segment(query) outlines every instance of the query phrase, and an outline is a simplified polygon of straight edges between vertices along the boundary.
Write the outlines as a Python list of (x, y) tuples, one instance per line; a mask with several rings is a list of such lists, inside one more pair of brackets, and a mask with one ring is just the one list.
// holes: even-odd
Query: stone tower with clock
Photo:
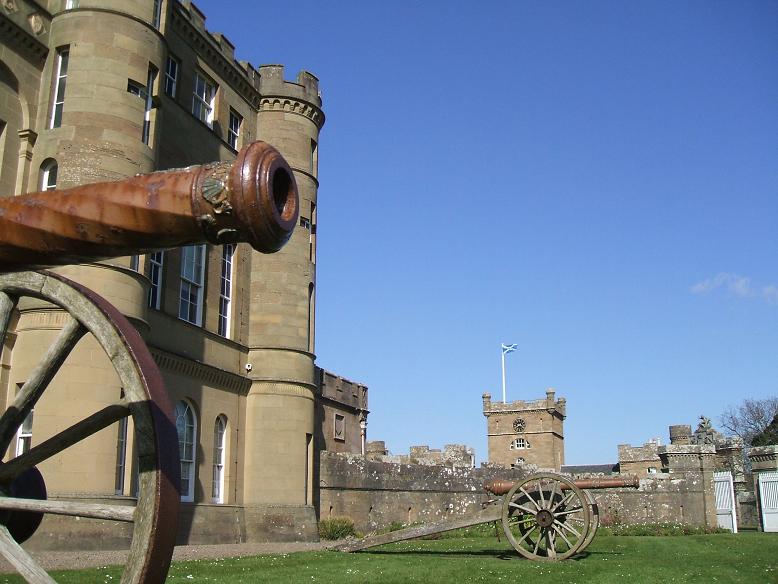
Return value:
[(487, 420), (488, 450), (488, 462), (508, 467), (527, 463), (546, 469), (552, 469), (558, 472), (564, 463), (564, 444), (563, 423), (566, 416), (566, 400), (562, 398), (556, 399), (554, 390), (549, 388), (546, 392), (546, 398), (533, 401), (492, 402), (490, 393), (483, 394), (483, 413)]

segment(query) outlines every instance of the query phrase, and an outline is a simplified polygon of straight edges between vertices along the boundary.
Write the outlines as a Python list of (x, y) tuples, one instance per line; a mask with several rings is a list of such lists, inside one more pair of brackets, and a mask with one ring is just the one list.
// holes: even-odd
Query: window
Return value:
[(216, 89), (215, 85), (209, 80), (199, 73), (195, 73), (195, 79), (192, 112), (195, 117), (212, 128), (213, 120), (213, 112)]
[(312, 202), (311, 204), (309, 236), (309, 258), (312, 263), (316, 264), (316, 242), (317, 220), (316, 204)]
[(142, 140), (144, 144), (148, 145), (150, 140), (150, 135), (151, 125), (150, 116), (153, 105), (152, 95), (154, 82), (156, 78), (157, 71), (154, 67), (150, 66), (148, 70), (147, 79), (147, 83), (145, 88), (144, 105), (144, 120), (142, 134)]
[(130, 256), (129, 267), (132, 270), (138, 272), (139, 270), (140, 260), (140, 256), (138, 254)]
[(658, 472), (656, 467), (648, 467), (647, 469), (647, 473), (650, 474), (655, 474)]
[(511, 442), (509, 447), (511, 450), (516, 449), (525, 449), (530, 448), (529, 442), (523, 438), (517, 438)]
[(335, 413), (334, 418), (334, 438), (337, 440), (345, 440), (345, 418), (343, 415)]
[(176, 406), (176, 427), (178, 435), (179, 449), (181, 468), (181, 501), (190, 502), (194, 500), (195, 460), (196, 430), (196, 417), (190, 404), (185, 401), (179, 401)]
[(231, 316), (233, 277), (233, 259), (235, 248), (235, 244), (228, 244), (223, 246), (221, 268), (221, 275), (218, 328), (218, 334), (226, 337), (230, 337), (231, 327)]
[(240, 130), (243, 118), (238, 113), (231, 109), (230, 110), (230, 114), (228, 136), (228, 142), (231, 148), (238, 150), (238, 139), (240, 134)]
[(155, 28), (159, 28), (161, 23), (162, 0), (154, 0), (152, 24)]
[(151, 283), (149, 291), (149, 307), (159, 310), (161, 305), (162, 290), (161, 292), (164, 258), (164, 251), (151, 253), (148, 257), (148, 265), (149, 263), (148, 275)]
[(32, 435), (32, 430), (34, 409), (31, 409), (24, 419), (17, 432), (16, 456), (19, 456), (29, 451), (31, 447)]
[(204, 272), (205, 244), (201, 245), (189, 246), (182, 248), (180, 301), (179, 308), (179, 318), (196, 325), (201, 325), (202, 319), (202, 303)]
[(226, 417), (221, 415), (216, 418), (214, 429), (213, 471), (212, 496), (212, 503), (224, 503), (224, 475), (226, 442)]
[(165, 71), (165, 82), (164, 90), (167, 95), (175, 99), (180, 65), (179, 61), (171, 56), (168, 56)]
[(43, 162), (40, 171), (40, 190), (45, 191), (56, 190), (58, 170), (58, 165), (56, 161), (52, 159), (48, 159)]
[(78, 0), (66, 0), (65, 3), (65, 10), (67, 10), (77, 8), (79, 3)]
[(117, 446), (116, 460), (115, 479), (115, 495), (124, 495), (124, 486), (126, 470), (126, 453), (127, 439), (128, 417), (120, 418), (118, 425)]
[(57, 128), (61, 126), (66, 86), (68, 64), (69, 60), (69, 51), (68, 46), (57, 50), (55, 69), (54, 95), (49, 128)]

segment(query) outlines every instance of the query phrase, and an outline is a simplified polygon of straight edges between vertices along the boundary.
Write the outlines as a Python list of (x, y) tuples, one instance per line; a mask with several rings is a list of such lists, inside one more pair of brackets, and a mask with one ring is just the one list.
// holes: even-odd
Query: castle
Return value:
[[(325, 120), (317, 77), (304, 71), (287, 82), (282, 65), (253, 66), (235, 59), (235, 48), (226, 36), (207, 31), (204, 16), (193, 3), (174, 0), (6, 0), (0, 6), (0, 193), (4, 196), (118, 179), (155, 170), (233, 159), (242, 146), (260, 138), (276, 146), (292, 167), (300, 194), (300, 220), (289, 243), (280, 253), (264, 256), (245, 245), (201, 245), (62, 268), (57, 271), (97, 291), (127, 316), (147, 341), (176, 409), (182, 477), (180, 542), (203, 543), (316, 538), (315, 488), (319, 451), (364, 453), (367, 416), (367, 388), (315, 366), (315, 339), (318, 141)], [(41, 464), (51, 498), (92, 501), (131, 499), (136, 490), (137, 468), (132, 429), (126, 423), (110, 426), (67, 451), (58, 461)], [(106, 355), (95, 356), (88, 345), (80, 342), (19, 431), (5, 458), (11, 457), (118, 399), (122, 391)], [(8, 333), (0, 362), (0, 396), (7, 405), (62, 327), (62, 312), (40, 304), (20, 306), (13, 329)], [(102, 522), (80, 521), (76, 533), (49, 515), (36, 536), (40, 545), (55, 545), (62, 533), (88, 544), (124, 546), (121, 530), (107, 532)]]

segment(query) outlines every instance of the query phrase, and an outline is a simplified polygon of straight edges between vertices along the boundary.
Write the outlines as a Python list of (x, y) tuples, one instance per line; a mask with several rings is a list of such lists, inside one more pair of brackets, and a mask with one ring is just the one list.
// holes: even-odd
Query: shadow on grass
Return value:
[(441, 557), (450, 556), (460, 557), (469, 556), (478, 557), (491, 556), (500, 559), (511, 559), (519, 555), (509, 550), (491, 550), (487, 549), (481, 550), (436, 550), (414, 549), (402, 549), (400, 550), (366, 550), (355, 553), (386, 556), (418, 555), (425, 556), (437, 556)]

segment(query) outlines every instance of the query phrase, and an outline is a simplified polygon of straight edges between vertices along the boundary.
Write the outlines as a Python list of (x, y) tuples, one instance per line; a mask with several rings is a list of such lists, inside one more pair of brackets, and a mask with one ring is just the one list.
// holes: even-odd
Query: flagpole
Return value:
[(505, 351), (501, 346), (502, 375), (502, 391), (503, 403), (506, 404), (506, 386), (505, 363)]

